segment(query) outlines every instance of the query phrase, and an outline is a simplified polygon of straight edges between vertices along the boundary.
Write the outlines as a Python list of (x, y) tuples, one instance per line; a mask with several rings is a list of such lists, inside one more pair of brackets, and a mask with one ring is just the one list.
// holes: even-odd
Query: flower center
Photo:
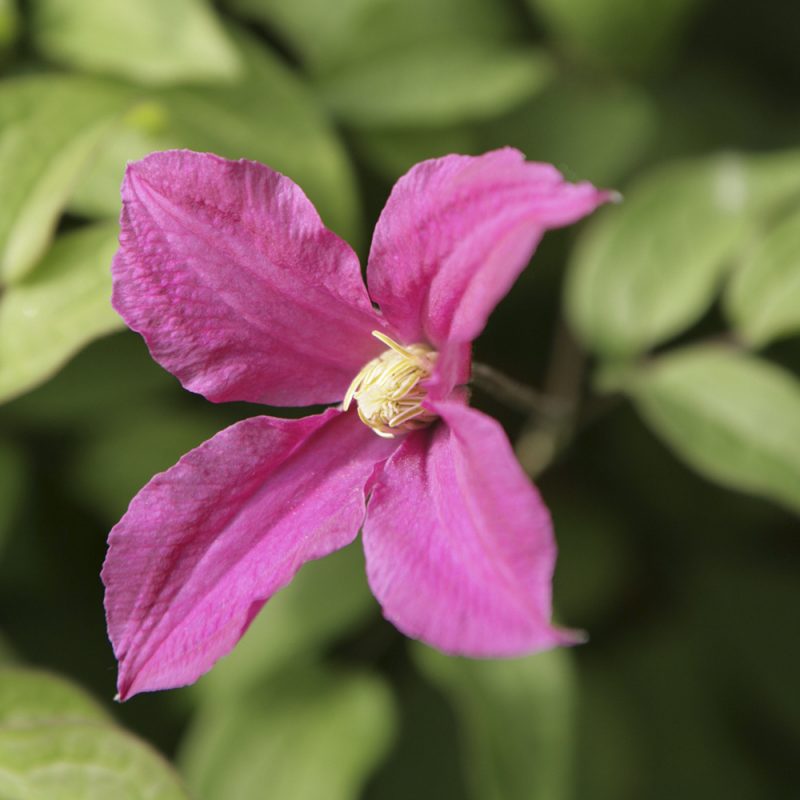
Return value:
[(421, 406), (427, 394), (419, 384), (430, 376), (438, 354), (425, 344), (401, 345), (379, 331), (371, 331), (373, 335), (386, 345), (389, 350), (366, 364), (351, 383), (343, 402), (343, 408), (346, 412), (355, 399), (360, 420), (381, 437), (392, 438), (399, 433), (421, 428), (433, 421), (437, 416)]

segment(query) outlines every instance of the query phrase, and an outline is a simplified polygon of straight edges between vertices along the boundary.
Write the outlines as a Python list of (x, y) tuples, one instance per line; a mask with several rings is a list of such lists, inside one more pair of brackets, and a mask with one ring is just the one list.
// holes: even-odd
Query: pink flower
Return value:
[(504, 149), (473, 158), (453, 155), (419, 164), (397, 182), (376, 226), (367, 269), (368, 295), (354, 251), (324, 226), (310, 202), (292, 181), (261, 164), (184, 151), (159, 152), (129, 166), (122, 189), (121, 245), (113, 263), (114, 307), (145, 339), (154, 358), (187, 387), (213, 401), (246, 401), (276, 405), (342, 404), (299, 420), (251, 417), (220, 432), (145, 485), (111, 533), (103, 573), (109, 634), (119, 663), (118, 696), (189, 684), (232, 649), (262, 606), (306, 562), (347, 546), (362, 528), (368, 581), (386, 616), (401, 632), (448, 652), (478, 657), (515, 656), (574, 641), (574, 634), (551, 627), (551, 582), (556, 553), (548, 511), (516, 461), (500, 424), (466, 405), (471, 343), (529, 260), (545, 230), (575, 222), (610, 197), (586, 183), (568, 184), (552, 166), (527, 162), (516, 150)]

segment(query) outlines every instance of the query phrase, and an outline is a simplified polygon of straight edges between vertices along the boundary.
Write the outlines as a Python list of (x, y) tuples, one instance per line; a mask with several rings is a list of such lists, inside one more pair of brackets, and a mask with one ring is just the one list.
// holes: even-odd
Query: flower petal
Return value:
[(552, 575), (557, 554), (549, 515), (537, 492), (522, 471), (498, 422), (458, 402), (437, 403), (442, 424), (410, 434), (383, 468), (373, 488), (363, 532), (369, 583), (387, 618), (404, 633), (450, 653), (479, 657), (513, 656), (577, 641), (573, 634), (550, 627)]
[(185, 387), (215, 401), (241, 400), (279, 405), (305, 405), (339, 401), (358, 370), (381, 349), (369, 332), (382, 324), (370, 305), (353, 249), (324, 226), (312, 204), (292, 181), (261, 164), (184, 151), (167, 151), (129, 165), (122, 188), (121, 245), (113, 264), (114, 287), (113, 304), (131, 328), (143, 334), (154, 358), (181, 380)]
[(471, 342), (484, 328), (489, 315), (526, 265), (546, 229), (572, 224), (610, 198), (610, 193), (597, 190), (588, 183), (571, 184), (564, 181), (560, 173), (550, 165), (525, 162), (521, 152), (508, 148), (473, 157), (452, 155), (419, 163), (397, 182), (375, 228), (368, 266), (368, 282), (371, 298), (378, 303), (387, 321), (399, 331), (404, 341), (429, 341), (439, 348), (447, 341)]
[(231, 426), (182, 458), (174, 467), (152, 479), (133, 500), (126, 514), (109, 535), (110, 547), (103, 570), (109, 633), (119, 664), (118, 691), (123, 700), (139, 692), (185, 685), (195, 680), (235, 645), (265, 601), (290, 580), (304, 562), (321, 557), (350, 543), (356, 535), (365, 513), (365, 488), (378, 462), (386, 458), (396, 444), (376, 436), (354, 416), (331, 409), (320, 415), (293, 421), (256, 416)]

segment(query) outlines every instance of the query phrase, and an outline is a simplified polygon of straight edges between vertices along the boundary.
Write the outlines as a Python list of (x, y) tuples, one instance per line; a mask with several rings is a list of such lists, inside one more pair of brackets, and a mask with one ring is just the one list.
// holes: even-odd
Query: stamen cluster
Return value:
[(438, 354), (425, 344), (401, 345), (377, 330), (371, 334), (388, 346), (389, 350), (366, 364), (351, 383), (343, 402), (343, 407), (346, 412), (355, 399), (360, 419), (380, 436), (391, 439), (399, 433), (417, 429), (426, 426), (437, 416), (422, 406), (427, 391), (419, 384), (430, 376)]

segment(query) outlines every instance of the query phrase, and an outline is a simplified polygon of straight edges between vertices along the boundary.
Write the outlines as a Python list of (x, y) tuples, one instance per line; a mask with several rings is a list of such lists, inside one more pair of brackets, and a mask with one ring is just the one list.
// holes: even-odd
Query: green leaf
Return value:
[(660, 358), (631, 377), (627, 389), (644, 419), (677, 454), (703, 475), (726, 486), (766, 497), (800, 512), (800, 383), (795, 377), (759, 358), (718, 346), (699, 346), (677, 351)]
[(5, 405), (2, 414), (15, 425), (30, 428), (49, 436), (64, 430), (80, 434), (87, 442), (101, 429), (122, 424), (135, 412), (164, 405), (165, 399), (183, 396), (184, 392), (175, 378), (153, 361), (141, 337), (129, 330), (93, 342), (53, 378), (33, 391)]
[(44, 723), (89, 722), (110, 722), (110, 718), (103, 708), (85, 691), (59, 676), (39, 670), (16, 668), (2, 668), (0, 672), (0, 728), (25, 725), (36, 725)]
[(377, 171), (388, 180), (393, 182), (417, 163), (423, 160), (442, 156), (453, 153), (468, 154), (478, 154), (482, 152), (480, 141), (474, 129), (467, 125), (439, 128), (423, 127), (417, 128), (367, 129), (354, 132), (354, 140), (362, 157)]
[(0, 439), (0, 552), (1, 554), (5, 540), (11, 533), (11, 527), (15, 520), (18, 511), (21, 505), (22, 497), (26, 482), (26, 465), (19, 449), (10, 443)]
[(358, 796), (369, 775), (385, 754), (393, 735), (394, 711), (391, 696), (381, 681), (369, 675), (310, 675), (296, 670), (283, 681), (274, 681), (260, 693), (201, 707), (185, 740), (180, 760), (189, 785), (204, 800), (224, 800), (260, 797), (268, 785), (270, 795), (283, 800), (350, 800)]
[(519, 659), (491, 661), (448, 657), (428, 648), (417, 646), (414, 651), (415, 659), (422, 670), (450, 699), (460, 720), (463, 738), (464, 759), (474, 800), (564, 800), (572, 795), (570, 778), (573, 756), (573, 694), (574, 680), (569, 653), (562, 649)]
[(196, 690), (210, 700), (228, 694), (246, 692), (267, 676), (301, 661), (310, 654), (320, 651), (338, 637), (354, 629), (376, 612), (377, 607), (367, 587), (362, 551), (358, 543), (303, 567), (289, 585), (272, 598), (259, 614), (233, 652), (223, 660), (197, 684)]
[(393, 53), (381, 54), (326, 76), (319, 81), (320, 92), (328, 105), (342, 120), (357, 127), (406, 126), (442, 126), (462, 121), (483, 119), (504, 112), (535, 94), (548, 82), (552, 73), (551, 63), (547, 56), (535, 49), (493, 45), (484, 42), (454, 41), (421, 45)]
[(69, 472), (68, 480), (78, 496), (88, 505), (110, 522), (117, 520), (124, 512), (133, 496), (157, 473), (167, 469), (177, 462), (180, 457), (225, 427), (225, 420), (211, 407), (190, 410), (150, 404), (145, 408), (129, 408), (103, 424), (97, 423), (94, 437), (86, 437)]
[(0, 0), (0, 52), (4, 51), (7, 47), (16, 37), (19, 27), (19, 22), (18, 13), (15, 0)]
[(651, 145), (659, 123), (654, 105), (644, 92), (632, 86), (595, 79), (558, 77), (538, 95), (511, 113), (490, 123), (486, 149), (507, 145), (516, 146), (535, 160), (553, 163), (571, 180), (589, 180), (599, 186), (612, 186), (640, 160)]
[(246, 70), (242, 81), (223, 88), (180, 88), (142, 93), (115, 136), (99, 154), (94, 166), (82, 180), (70, 207), (84, 214), (117, 217), (120, 208), (119, 188), (126, 162), (156, 150), (183, 148), (213, 152), (228, 158), (247, 158), (267, 164), (295, 180), (315, 204), (328, 225), (352, 242), (357, 239), (360, 214), (354, 176), (346, 152), (333, 128), (303, 80), (286, 68), (272, 52), (246, 34), (232, 30), (231, 36), (238, 46)]
[(111, 725), (105, 711), (82, 690), (62, 678), (38, 670), (2, 669), (0, 673), (0, 797), (12, 800), (106, 800), (113, 798), (132, 800), (189, 800), (178, 779), (160, 756), (142, 743)]
[(651, 174), (629, 191), (622, 205), (601, 211), (586, 231), (571, 260), (566, 289), (566, 307), (570, 322), (587, 347), (608, 358), (626, 358), (669, 339), (699, 319), (713, 300), (737, 250), (743, 246), (763, 216), (800, 189), (800, 174), (795, 153), (777, 160), (723, 156), (666, 166)]
[(400, 2), (381, 0), (340, 0), (336, 4), (323, 0), (298, 0), (288, 3), (283, 0), (229, 0), (229, 4), (238, 12), (265, 23), (280, 33), (313, 73), (322, 75), (336, 68), (387, 52), (434, 42), (446, 44), (451, 39), (478, 38), (484, 41), (502, 41), (517, 35), (519, 23), (511, 7), (491, 0), (406, 0)]
[(45, 57), (75, 68), (128, 78), (143, 83), (158, 84), (228, 80), (238, 77), (240, 65), (235, 51), (214, 11), (205, 0), (138, 0), (132, 3), (126, 0), (33, 0), (31, 32), (36, 46)]
[(189, 800), (177, 777), (162, 758), (141, 742), (119, 730), (104, 724), (73, 722), (0, 727), (0, 797), (24, 800), (107, 800), (111, 798), (125, 798), (129, 800)]
[(746, 255), (728, 288), (726, 299), (726, 310), (736, 329), (750, 345), (760, 347), (779, 337), (800, 332), (800, 209), (797, 209), (772, 229)]
[(117, 246), (117, 225), (105, 224), (79, 230), (60, 237), (32, 273), (6, 290), (0, 301), (0, 401), (14, 397), (46, 379), (83, 346), (93, 339), (122, 327), (122, 322), (110, 306), (111, 283), (110, 263)]
[(645, 4), (637, 0), (526, 0), (529, 6), (559, 40), (569, 48), (595, 61), (617, 67), (629, 69), (640, 69), (657, 65), (669, 55), (692, 14), (702, 5), (698, 0), (651, 0)]
[(92, 154), (129, 102), (128, 92), (89, 80), (55, 75), (39, 75), (6, 81), (0, 84), (0, 195), (3, 199), (0, 205), (0, 284), (19, 279), (34, 265), (44, 252), (51, 238), (58, 218), (76, 181)]

